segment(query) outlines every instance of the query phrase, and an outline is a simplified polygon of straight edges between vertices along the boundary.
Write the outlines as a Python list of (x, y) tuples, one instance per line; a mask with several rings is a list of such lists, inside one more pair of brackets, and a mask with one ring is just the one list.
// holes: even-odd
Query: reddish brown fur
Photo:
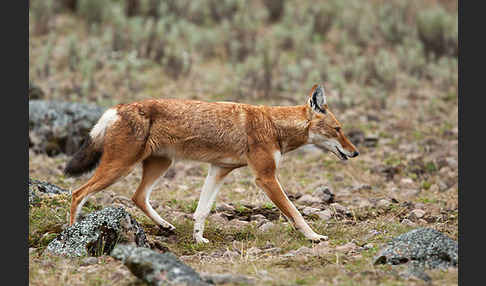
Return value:
[(147, 190), (169, 167), (174, 157), (205, 162), (224, 168), (218, 180), (223, 178), (233, 169), (249, 165), (255, 175), (255, 182), (293, 223), (300, 230), (310, 239), (318, 240), (323, 238), (313, 232), (282, 190), (275, 173), (277, 164), (274, 155), (277, 150), (283, 154), (308, 143), (310, 131), (337, 139), (347, 151), (352, 152), (357, 150), (340, 130), (335, 130), (340, 124), (325, 104), (325, 114), (316, 113), (307, 105), (283, 107), (274, 106), (256, 106), (238, 103), (209, 102), (175, 99), (152, 99), (126, 104), (115, 106), (119, 119), (106, 130), (100, 163), (93, 176), (88, 182), (73, 192), (70, 224), (74, 224), (76, 207), (86, 195), (100, 191), (131, 171), (136, 163), (143, 162), (143, 173), (142, 182), (132, 198), (138, 207), (154, 220), (153, 215), (148, 212), (144, 200)]

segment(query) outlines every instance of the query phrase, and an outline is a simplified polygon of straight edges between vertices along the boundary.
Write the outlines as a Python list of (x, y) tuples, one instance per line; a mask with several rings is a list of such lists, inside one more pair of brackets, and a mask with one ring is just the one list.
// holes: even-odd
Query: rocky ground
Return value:
[[(144, 232), (143, 253), (159, 262), (172, 255), (192, 269), (203, 283), (244, 285), (458, 285), (453, 243), (458, 240), (458, 72), (457, 1), (330, 1), (244, 1), (258, 5), (250, 9), (231, 7), (236, 1), (217, 1), (221, 11), (210, 5), (214, 0), (176, 1), (165, 12), (140, 9), (134, 17), (122, 5), (141, 1), (79, 1), (79, 7), (68, 7), (73, 1), (38, 1), (32, 1), (29, 12), (29, 248), (29, 279), (31, 285), (146, 285), (160, 278), (162, 266), (154, 263), (154, 280), (138, 278), (136, 263), (108, 251), (121, 239), (134, 242), (133, 235), (119, 236), (120, 232), (131, 234)], [(274, 105), (305, 104), (311, 86), (317, 82), (325, 86), (329, 106), (360, 153), (359, 157), (341, 162), (332, 155), (313, 148), (303, 148), (283, 156), (278, 175), (283, 188), (314, 230), (329, 237), (329, 241), (316, 244), (308, 241), (290, 226), (277, 209), (257, 187), (248, 168), (235, 169), (226, 179), (207, 222), (205, 234), (210, 244), (196, 244), (192, 237), (193, 217), (208, 166), (197, 162), (177, 161), (154, 189), (150, 201), (155, 210), (177, 228), (174, 233), (164, 233), (132, 203), (131, 198), (140, 181), (141, 169), (138, 165), (133, 172), (105, 190), (91, 197), (83, 207), (81, 217), (92, 223), (85, 226), (97, 235), (90, 236), (92, 249), (105, 245), (100, 251), (80, 251), (81, 256), (67, 257), (49, 251), (49, 245), (66, 246), (65, 233), (84, 239), (81, 228), (68, 229), (71, 192), (87, 180), (90, 174), (75, 178), (65, 177), (62, 170), (102, 111), (113, 105), (148, 98), (178, 98)], [(120, 221), (104, 224), (94, 213), (111, 213), (114, 208)], [(283, 3), (287, 5), (280, 18), (266, 11), (280, 11), (268, 3)], [(432, 237), (443, 244), (426, 243)], [(430, 257), (434, 263), (421, 263)]]

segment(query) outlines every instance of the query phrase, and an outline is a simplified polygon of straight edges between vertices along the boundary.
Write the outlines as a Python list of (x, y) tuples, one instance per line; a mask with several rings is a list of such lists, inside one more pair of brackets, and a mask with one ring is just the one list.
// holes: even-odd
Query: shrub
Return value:
[(402, 43), (406, 36), (410, 35), (414, 32), (407, 23), (407, 18), (410, 7), (411, 1), (391, 0), (379, 5), (378, 10), (378, 26), (383, 37), (387, 41), (393, 45), (399, 45)]
[(256, 48), (257, 34), (257, 30), (259, 26), (258, 15), (249, 10), (246, 6), (245, 9), (239, 10), (232, 21), (223, 21), (222, 26), (225, 40), (224, 44), (226, 52), (231, 61), (239, 62), (243, 62), (249, 55), (254, 53)]
[(53, 15), (54, 4), (53, 0), (34, 0), (36, 1), (31, 1), (29, 9), (29, 13), (32, 18), (32, 22), (34, 23), (33, 27), (33, 31), (35, 35), (46, 35), (49, 31), (49, 21)]
[(398, 62), (394, 56), (389, 52), (385, 50), (380, 50), (375, 57), (369, 57), (368, 66), (367, 82), (373, 85), (382, 87), (388, 91), (392, 91), (396, 86), (396, 75), (398, 71)]
[(406, 72), (410, 75), (421, 79), (424, 74), (427, 64), (423, 49), (423, 45), (418, 39), (409, 37), (403, 40), (403, 44), (397, 47), (396, 52), (399, 59), (399, 64), (401, 69)]
[(333, 1), (326, 1), (324, 5), (320, 3), (310, 9), (310, 14), (312, 18), (312, 33), (320, 38), (322, 38), (326, 35), (333, 25), (340, 10), (339, 2)]
[(343, 9), (338, 21), (340, 26), (348, 36), (348, 39), (352, 41), (355, 44), (361, 47), (365, 47), (376, 39), (374, 35), (377, 28), (376, 17), (374, 13), (374, 7), (368, 1), (355, 0), (346, 2), (347, 6)]
[(268, 21), (272, 23), (278, 22), (282, 17), (284, 13), (286, 0), (263, 0), (263, 4), (264, 4), (268, 11)]
[(78, 0), (77, 13), (86, 20), (90, 27), (94, 24), (100, 24), (106, 17), (109, 12), (109, 9), (113, 4), (108, 1), (92, 0)]
[(265, 41), (259, 44), (256, 55), (249, 56), (245, 62), (237, 65), (236, 71), (239, 78), (238, 83), (239, 93), (253, 92), (258, 94), (262, 94), (266, 97), (271, 96), (275, 89), (275, 74), (277, 71), (279, 59), (279, 53), (269, 41)]
[(444, 10), (440, 5), (420, 12), (417, 18), (417, 25), (418, 35), (424, 46), (427, 58), (430, 58), (430, 54), (434, 54), (436, 58), (447, 55), (457, 57), (458, 53), (458, 23), (457, 16), (455, 17)]

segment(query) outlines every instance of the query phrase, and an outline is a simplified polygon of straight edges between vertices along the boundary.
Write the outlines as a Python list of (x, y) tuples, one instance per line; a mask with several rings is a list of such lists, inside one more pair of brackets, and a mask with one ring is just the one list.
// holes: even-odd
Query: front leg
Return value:
[(194, 229), (193, 236), (197, 243), (208, 243), (209, 241), (205, 238), (203, 236), (205, 220), (209, 214), (211, 209), (212, 204), (213, 204), (225, 177), (234, 168), (222, 168), (214, 165), (210, 165), (209, 171), (203, 186), (197, 208), (193, 216), (194, 220)]
[(269, 198), (282, 212), (298, 231), (299, 230), (307, 239), (314, 241), (328, 240), (328, 237), (315, 233), (305, 221), (301, 214), (288, 198), (284, 192), (276, 176), (276, 169), (280, 155), (280, 151), (264, 148), (258, 148), (248, 154), (248, 162), (256, 177), (255, 182), (261, 189), (263, 189)]

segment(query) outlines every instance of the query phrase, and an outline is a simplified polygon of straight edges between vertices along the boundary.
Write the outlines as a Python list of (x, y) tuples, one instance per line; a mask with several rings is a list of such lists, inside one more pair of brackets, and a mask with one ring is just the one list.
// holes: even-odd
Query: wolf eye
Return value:
[(336, 127), (334, 128), (336, 132), (339, 132), (341, 129), (341, 127)]

